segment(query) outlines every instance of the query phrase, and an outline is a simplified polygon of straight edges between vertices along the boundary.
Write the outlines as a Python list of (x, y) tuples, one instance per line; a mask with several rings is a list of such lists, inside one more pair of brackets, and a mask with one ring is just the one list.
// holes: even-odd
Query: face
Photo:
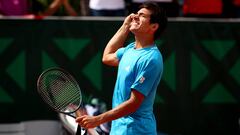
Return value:
[(137, 33), (140, 34), (142, 33), (143, 34), (149, 33), (151, 30), (150, 17), (151, 13), (148, 9), (144, 8), (141, 9), (136, 13), (132, 19), (130, 30), (132, 33), (137, 34)]

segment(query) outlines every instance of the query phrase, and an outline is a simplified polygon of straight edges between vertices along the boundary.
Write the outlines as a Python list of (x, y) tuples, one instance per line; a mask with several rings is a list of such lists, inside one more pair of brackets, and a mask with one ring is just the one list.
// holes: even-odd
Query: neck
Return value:
[(146, 47), (150, 46), (154, 44), (154, 39), (152, 38), (146, 38), (146, 36), (144, 37), (139, 37), (135, 36), (135, 49), (145, 48)]

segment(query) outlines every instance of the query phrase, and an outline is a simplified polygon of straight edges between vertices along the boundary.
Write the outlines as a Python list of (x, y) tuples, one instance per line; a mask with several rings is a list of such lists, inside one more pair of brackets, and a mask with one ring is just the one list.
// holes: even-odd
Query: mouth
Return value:
[(135, 26), (139, 26), (140, 23), (135, 21), (132, 21), (131, 25)]
[(132, 32), (137, 30), (140, 29), (141, 25), (140, 21), (133, 19), (131, 23), (131, 25), (130, 29)]
[(133, 25), (138, 25), (138, 23), (136, 22), (132, 22)]

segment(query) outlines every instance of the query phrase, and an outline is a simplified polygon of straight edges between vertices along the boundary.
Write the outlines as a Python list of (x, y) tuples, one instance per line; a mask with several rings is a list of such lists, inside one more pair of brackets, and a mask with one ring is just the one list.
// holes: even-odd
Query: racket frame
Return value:
[[(43, 71), (38, 78), (37, 83), (37, 89), (38, 93), (44, 102), (53, 110), (59, 113), (61, 113), (65, 114), (74, 118), (76, 118), (76, 116), (72, 115), (74, 113), (80, 109), (82, 104), (82, 95), (81, 90), (78, 84), (78, 83), (74, 77), (68, 72), (62, 68), (58, 67), (52, 67), (50, 68), (49, 68)], [(78, 95), (81, 96), (79, 104), (77, 107), (74, 111), (67, 112), (61, 111), (55, 108), (46, 101), (42, 95), (40, 91), (41, 91), (40, 86), (40, 82), (43, 76), (48, 72), (53, 71), (51, 70), (59, 71), (63, 73), (68, 76), (69, 80), (73, 81), (77, 87), (79, 91), (80, 94)]]

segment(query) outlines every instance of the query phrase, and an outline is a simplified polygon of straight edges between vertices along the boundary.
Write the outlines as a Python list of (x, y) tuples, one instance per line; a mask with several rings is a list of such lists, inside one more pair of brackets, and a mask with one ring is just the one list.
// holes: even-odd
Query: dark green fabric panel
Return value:
[[(240, 31), (240, 23), (214, 22), (180, 22), (172, 21), (163, 35), (157, 42), (159, 48), (163, 54), (164, 64), (164, 71), (163, 78), (158, 89), (154, 107), (159, 131), (167, 133), (183, 135), (210, 134), (237, 134), (239, 130), (238, 120), (240, 116), (240, 76)], [(105, 66), (101, 62), (101, 57), (105, 46), (123, 22), (117, 21), (57, 20), (8, 20), (4, 19), (0, 21), (0, 57), (1, 61), (0, 84), (0, 122), (5, 123), (39, 119), (58, 119), (57, 115), (44, 104), (37, 94), (36, 87), (37, 78), (43, 70), (49, 67), (56, 66), (64, 68), (74, 75), (79, 83), (84, 95), (84, 101), (88, 102), (91, 97), (98, 97), (103, 100), (108, 104), (108, 108), (111, 108), (111, 104), (112, 94), (116, 77), (117, 68)], [(126, 43), (133, 41), (134, 37), (131, 35)]]

